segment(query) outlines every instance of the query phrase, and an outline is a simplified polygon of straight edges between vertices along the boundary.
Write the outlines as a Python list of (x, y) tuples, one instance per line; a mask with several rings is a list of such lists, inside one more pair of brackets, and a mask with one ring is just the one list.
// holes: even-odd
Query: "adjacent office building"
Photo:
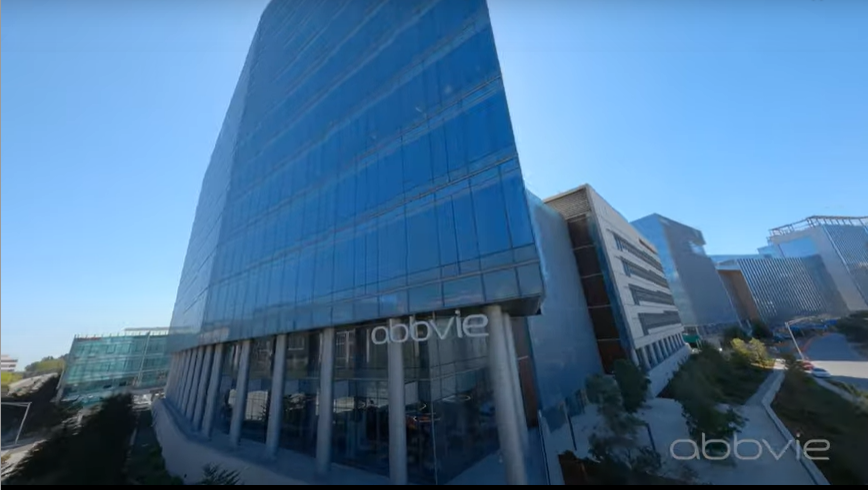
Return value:
[(868, 309), (868, 217), (812, 216), (801, 221), (772, 229), (766, 246), (759, 248), (758, 254), (718, 256), (712, 257), (741, 319), (761, 320), (772, 326), (779, 326), (785, 322), (799, 317), (818, 316), (834, 317)]
[(766, 256), (724, 257), (715, 265), (741, 319), (761, 322), (772, 327), (781, 326), (787, 321), (802, 317), (819, 316), (836, 316), (846, 313), (846, 307), (820, 257), (814, 255), (800, 258), (778, 258)]
[(776, 228), (771, 230), (767, 246), (760, 249), (760, 253), (774, 257), (797, 258), (818, 256), (833, 281), (834, 285), (849, 312), (868, 310), (868, 217), (816, 216), (812, 216), (801, 221)]
[(18, 360), (10, 356), (4, 354), (0, 360), (0, 371), (5, 372), (15, 372), (16, 368), (17, 368)]
[(694, 330), (703, 336), (717, 335), (725, 328), (740, 323), (734, 306), (719, 275), (712, 259), (707, 256), (704, 249), (705, 241), (701, 231), (658, 214), (653, 214), (630, 223), (655, 246), (668, 282), (683, 325), (689, 330)]
[[(589, 309), (604, 369), (611, 373), (616, 360), (630, 359), (647, 370), (652, 383), (652, 391), (656, 393), (662, 390), (687, 353), (682, 338), (684, 328), (657, 249), (631, 225), (588, 184), (547, 199), (546, 203), (561, 214), (566, 221), (582, 285)], [(678, 362), (668, 361), (675, 356)]]
[(139, 328), (137, 329), (125, 329), (123, 333), (111, 335), (77, 335), (74, 339), (66, 363), (66, 367), (58, 386), (57, 400), (70, 401), (78, 401), (85, 404), (96, 403), (108, 396), (120, 393), (147, 394), (164, 391), (168, 375), (170, 356), (168, 352), (168, 328)]
[[(486, 4), (480, 0), (299, 2), (270, 2), (262, 16), (204, 178), (171, 323), (170, 346), (173, 356), (166, 403), (157, 406), (157, 432), (176, 457), (167, 456), (167, 465), (181, 474), (199, 470), (201, 453), (230, 459), (232, 450), (252, 451), (269, 463), (244, 473), (249, 478), (272, 482), (469, 483), (538, 483), (548, 481), (538, 437), (529, 436), (549, 416), (581, 413), (585, 378), (602, 370), (589, 315), (575, 267), (567, 227), (559, 215), (525, 192)], [(624, 345), (627, 359), (636, 348), (654, 364), (676, 348), (677, 312), (639, 306), (634, 318), (641, 342)]]

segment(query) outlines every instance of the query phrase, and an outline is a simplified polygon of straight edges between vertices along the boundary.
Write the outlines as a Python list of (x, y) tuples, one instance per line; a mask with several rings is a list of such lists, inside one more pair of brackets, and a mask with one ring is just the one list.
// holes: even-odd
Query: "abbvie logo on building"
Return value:
[(461, 319), (460, 315), (453, 316), (445, 326), (438, 326), (434, 320), (416, 320), (411, 317), (407, 324), (399, 323), (388, 326), (377, 326), (371, 332), (371, 340), (376, 345), (381, 345), (389, 343), (402, 343), (412, 340), (416, 342), (424, 342), (436, 335), (439, 339), (444, 340), (449, 337), (453, 329), (457, 338), (480, 338), (489, 336), (487, 329), (489, 318), (483, 314), (473, 314)]

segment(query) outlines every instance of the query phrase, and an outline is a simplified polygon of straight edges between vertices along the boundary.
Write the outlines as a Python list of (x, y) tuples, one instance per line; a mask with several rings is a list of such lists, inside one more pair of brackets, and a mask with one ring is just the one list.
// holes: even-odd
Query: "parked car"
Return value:
[(804, 361), (800, 361), (802, 368), (807, 371), (812, 371), (815, 369), (812, 363), (811, 362), (802, 360)]
[(821, 378), (830, 378), (831, 374), (827, 371), (825, 369), (819, 368), (814, 368), (811, 372), (811, 373), (814, 377)]

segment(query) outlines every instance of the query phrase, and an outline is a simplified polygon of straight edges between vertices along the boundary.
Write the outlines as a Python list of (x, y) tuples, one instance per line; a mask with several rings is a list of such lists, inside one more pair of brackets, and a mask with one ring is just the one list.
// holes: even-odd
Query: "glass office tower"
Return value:
[(706, 254), (704, 249), (705, 241), (701, 231), (657, 214), (653, 214), (630, 223), (656, 247), (669, 285), (682, 322), (685, 327), (694, 327), (705, 335), (717, 334), (724, 328), (739, 323), (739, 318), (712, 260)]
[(543, 292), (538, 256), (486, 4), (481, 0), (398, 1), (364, 0), (326, 1), (270, 2), (262, 16), (205, 175), (173, 313), (171, 345), (176, 357), (168, 397), (197, 429), (265, 442), (271, 452), (279, 446), (316, 457), (320, 473), (333, 461), (390, 476), (393, 482), (446, 483), (500, 446), (509, 461), (515, 424), (503, 421), (509, 403), (520, 413), (521, 387), (495, 388), (516, 380), (497, 371), (502, 354), (515, 357), (513, 331), (509, 319), (537, 313)]

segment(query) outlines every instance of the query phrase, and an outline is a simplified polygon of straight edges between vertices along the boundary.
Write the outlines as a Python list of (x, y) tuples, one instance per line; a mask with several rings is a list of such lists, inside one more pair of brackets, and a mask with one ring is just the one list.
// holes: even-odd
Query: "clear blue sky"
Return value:
[[(710, 253), (749, 253), (763, 243), (767, 229), (814, 214), (868, 215), (868, 2), (836, 0), (793, 0), (774, 2), (491, 0), (491, 11), (519, 148), (528, 186), (542, 198), (588, 181), (630, 220), (657, 212), (704, 230)], [(264, 0), (175, 0), (81, 1), (5, 0), (2, 11), (2, 350), (27, 362), (66, 352), (75, 333), (112, 332), (128, 326), (160, 326), (168, 324), (202, 177)]]

